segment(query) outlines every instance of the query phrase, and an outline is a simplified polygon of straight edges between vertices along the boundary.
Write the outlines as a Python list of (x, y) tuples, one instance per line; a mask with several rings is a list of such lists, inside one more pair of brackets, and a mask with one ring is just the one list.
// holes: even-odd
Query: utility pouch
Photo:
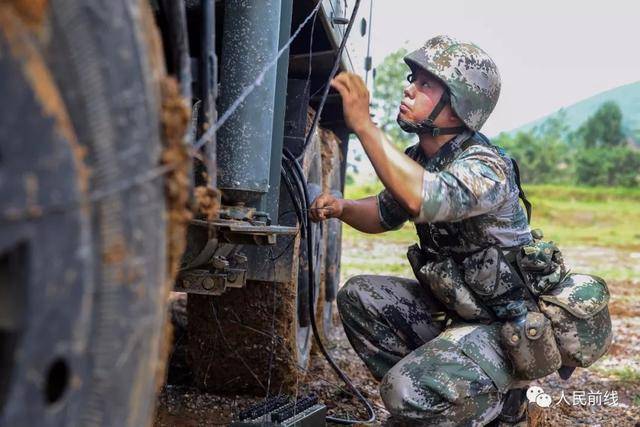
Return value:
[(459, 315), (462, 319), (472, 321), (488, 322), (492, 320), (492, 316), (488, 310), (479, 302), (475, 296), (466, 286), (459, 268), (452, 258), (443, 258), (445, 259), (427, 261), (416, 274), (418, 281), (424, 286), (446, 307)]
[(569, 274), (556, 286), (546, 293), (540, 296), (538, 304), (540, 309), (551, 321), (555, 337), (562, 359), (562, 365), (572, 367), (587, 367), (601, 357), (608, 349), (612, 340), (612, 325), (607, 305), (609, 301), (610, 295), (605, 281), (599, 277), (583, 274)]
[(540, 312), (528, 312), (527, 314), (518, 318), (505, 322), (502, 328), (501, 333), (503, 346), (514, 368), (516, 376), (521, 379), (531, 380), (541, 378), (559, 369), (562, 364), (562, 358), (556, 343), (550, 321)]
[(523, 281), (506, 259), (500, 248), (493, 246), (472, 254), (463, 260), (464, 274), (464, 281), (485, 305), (492, 309), (498, 318), (504, 320), (514, 318), (526, 314), (528, 297)]
[(566, 274), (566, 270), (561, 252), (553, 242), (546, 242), (541, 240), (537, 240), (533, 243), (522, 247), (516, 258), (517, 264), (525, 280), (526, 285), (533, 295), (538, 296), (542, 294), (556, 285), (563, 279)]

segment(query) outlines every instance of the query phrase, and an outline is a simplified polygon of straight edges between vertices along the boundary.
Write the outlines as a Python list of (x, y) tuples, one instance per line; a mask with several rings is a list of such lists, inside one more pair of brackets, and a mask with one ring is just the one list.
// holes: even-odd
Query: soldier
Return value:
[(368, 91), (359, 76), (343, 72), (332, 81), (332, 86), (341, 94), (346, 122), (358, 137), (385, 189), (377, 195), (357, 200), (343, 200), (324, 193), (313, 202), (310, 216), (315, 222), (334, 217), (365, 233), (380, 233), (400, 228), (408, 219), (415, 223), (420, 245), (410, 248), (409, 259), (420, 281), (388, 276), (363, 275), (350, 278), (338, 293), (337, 303), (344, 327), (351, 344), (375, 377), (381, 381), (381, 396), (393, 419), (404, 425), (485, 425), (495, 419), (516, 422), (523, 419), (525, 399), (500, 344), (500, 323), (492, 320), (521, 316), (526, 311), (524, 294), (514, 289), (485, 304), (453, 287), (434, 296), (433, 282), (453, 283), (460, 273), (454, 268), (470, 254), (489, 247), (499, 247), (506, 255), (532, 241), (526, 213), (519, 203), (519, 184), (514, 164), (501, 150), (491, 144), (479, 131), (495, 107), (500, 91), (500, 76), (493, 60), (476, 45), (440, 35), (404, 58), (411, 71), (397, 119), (402, 129), (418, 135), (420, 142), (401, 153), (370, 120)]

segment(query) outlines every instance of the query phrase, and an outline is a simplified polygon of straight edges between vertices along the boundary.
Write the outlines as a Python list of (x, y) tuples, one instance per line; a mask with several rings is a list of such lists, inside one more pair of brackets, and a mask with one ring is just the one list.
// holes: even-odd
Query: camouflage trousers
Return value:
[(338, 309), (349, 341), (374, 376), (381, 381), (380, 390), (381, 396), (395, 423), (401, 425), (483, 426), (501, 414), (505, 392), (514, 384), (509, 363), (499, 344), (499, 324), (454, 323), (445, 327), (444, 320), (436, 316), (444, 310), (436, 299), (415, 280), (386, 276), (363, 275), (350, 278), (339, 292), (337, 298)]

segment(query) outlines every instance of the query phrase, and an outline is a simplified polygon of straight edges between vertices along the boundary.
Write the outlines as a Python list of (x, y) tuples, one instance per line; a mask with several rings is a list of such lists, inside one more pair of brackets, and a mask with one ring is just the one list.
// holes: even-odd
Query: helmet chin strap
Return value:
[(402, 119), (398, 115), (397, 122), (402, 130), (408, 133), (414, 133), (419, 135), (426, 134), (430, 134), (435, 137), (441, 135), (448, 135), (457, 134), (463, 132), (466, 128), (465, 126), (451, 127), (444, 128), (436, 126), (434, 122), (443, 109), (450, 101), (450, 97), (447, 91), (445, 91), (427, 119), (417, 123)]

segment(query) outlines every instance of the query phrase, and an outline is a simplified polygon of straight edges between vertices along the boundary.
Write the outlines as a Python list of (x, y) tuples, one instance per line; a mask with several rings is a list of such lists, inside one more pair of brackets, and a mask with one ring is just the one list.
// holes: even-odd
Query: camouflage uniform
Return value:
[[(456, 321), (445, 327), (444, 308), (431, 292), (414, 280), (394, 277), (366, 275), (350, 278), (338, 294), (338, 306), (347, 335), (352, 345), (375, 377), (382, 380), (380, 388), (382, 398), (392, 415), (403, 424), (470, 425), (483, 425), (498, 416), (502, 407), (504, 394), (515, 384), (510, 365), (500, 345), (500, 323), (485, 324)], [(382, 226), (388, 230), (399, 228), (408, 219), (415, 221), (421, 247), (449, 256), (457, 257), (493, 244), (506, 249), (530, 243), (532, 239), (524, 210), (518, 203), (518, 189), (511, 161), (480, 134), (469, 131), (459, 135), (442, 147), (433, 158), (427, 158), (418, 146), (410, 147), (406, 153), (425, 168), (423, 183), (423, 202), (419, 217), (412, 218), (386, 189), (378, 195), (379, 216)]]
[[(493, 60), (476, 45), (439, 35), (403, 59), (414, 72), (422, 70), (436, 77), (446, 88), (428, 116), (419, 122), (406, 121), (400, 113), (398, 123), (403, 130), (422, 135), (457, 135), (429, 159), (417, 145), (408, 149), (405, 153), (425, 169), (422, 182), (407, 184), (422, 185), (422, 201), (419, 215), (413, 219), (386, 189), (377, 196), (381, 227), (392, 231), (410, 219), (415, 223), (421, 246), (410, 247), (408, 258), (419, 281), (383, 276), (357, 276), (349, 279), (338, 294), (338, 307), (350, 342), (376, 378), (381, 379), (380, 393), (389, 411), (400, 424), (483, 425), (500, 415), (500, 420), (517, 423), (523, 415), (523, 382), (514, 378), (538, 379), (562, 367), (567, 368), (588, 366), (605, 353), (612, 339), (606, 282), (594, 276), (567, 274), (558, 248), (541, 240), (539, 232), (533, 239), (524, 210), (519, 203), (520, 191), (516, 166), (503, 151), (491, 145), (479, 131), (495, 107), (500, 91), (500, 76)], [(465, 126), (440, 127), (435, 120), (448, 104)]]

